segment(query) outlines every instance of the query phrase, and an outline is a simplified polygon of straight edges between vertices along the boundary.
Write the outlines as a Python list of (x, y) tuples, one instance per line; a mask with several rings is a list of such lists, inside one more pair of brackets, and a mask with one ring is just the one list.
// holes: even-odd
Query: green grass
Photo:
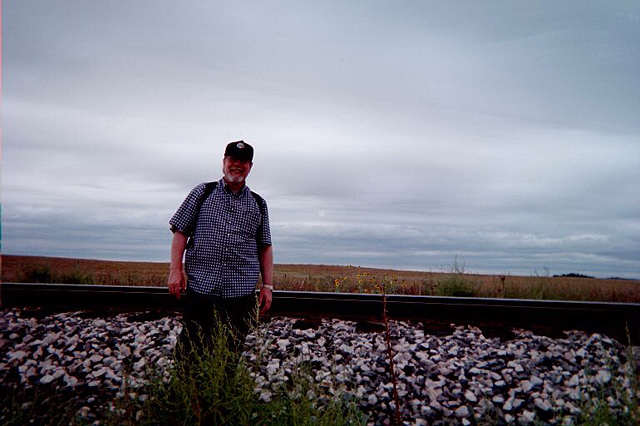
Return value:
[(16, 389), (3, 383), (0, 387), (0, 399), (2, 403), (0, 407), (0, 424), (10, 426), (21, 426), (27, 424), (60, 425), (83, 425), (91, 423), (75, 415), (81, 405), (68, 403), (74, 392), (70, 391), (55, 390), (52, 386), (37, 386), (27, 389), (20, 387)]
[(439, 296), (462, 297), (471, 297), (475, 296), (474, 286), (472, 282), (461, 276), (456, 275), (445, 279), (438, 282), (438, 286), (436, 288), (436, 295)]
[(60, 274), (52, 273), (50, 266), (37, 266), (26, 271), (25, 276), (25, 281), (33, 283), (55, 283), (78, 284), (92, 284), (96, 283), (96, 280), (92, 274), (76, 270), (65, 272)]
[(476, 296), (475, 287), (474, 283), (465, 276), (465, 264), (459, 262), (457, 256), (456, 256), (450, 268), (450, 273), (453, 274), (441, 280), (439, 280), (436, 288), (435, 293), (438, 296), (461, 297), (472, 297)]
[(50, 268), (47, 266), (39, 266), (28, 270), (25, 274), (25, 281), (29, 282), (40, 283), (49, 283), (53, 282)]

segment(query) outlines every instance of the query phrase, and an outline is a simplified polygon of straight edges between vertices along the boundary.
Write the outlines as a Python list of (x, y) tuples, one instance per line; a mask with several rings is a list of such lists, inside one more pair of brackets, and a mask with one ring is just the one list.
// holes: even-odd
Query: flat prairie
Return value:
[[(631, 280), (570, 277), (493, 275), (472, 274), (456, 271), (448, 273), (393, 270), (351, 266), (300, 264), (276, 264), (274, 275), (275, 289), (306, 291), (374, 293), (403, 294), (477, 297), (601, 301), (640, 303), (640, 280)], [(166, 286), (169, 264), (164, 262), (137, 262), (25, 256), (2, 255), (2, 282), (38, 282), (142, 286)]]

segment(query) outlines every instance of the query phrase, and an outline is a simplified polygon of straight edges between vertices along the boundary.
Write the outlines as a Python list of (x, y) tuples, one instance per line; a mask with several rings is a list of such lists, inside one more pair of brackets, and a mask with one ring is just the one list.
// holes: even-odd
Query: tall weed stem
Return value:
[(390, 334), (390, 330), (387, 312), (387, 301), (384, 282), (383, 280), (381, 287), (383, 299), (383, 319), (385, 326), (385, 332), (387, 351), (387, 355), (389, 359), (389, 363), (393, 388), (393, 396), (395, 404), (395, 425), (401, 425), (400, 408), (399, 399), (397, 389), (397, 379), (394, 362)]

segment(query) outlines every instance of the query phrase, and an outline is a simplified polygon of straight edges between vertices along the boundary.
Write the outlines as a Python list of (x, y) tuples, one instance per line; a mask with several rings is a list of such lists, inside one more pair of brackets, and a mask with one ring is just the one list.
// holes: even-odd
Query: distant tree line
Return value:
[(596, 277), (592, 276), (576, 273), (569, 273), (567, 274), (557, 275), (553, 275), (553, 277), (562, 277), (581, 278), (588, 278), (592, 279)]
[[(576, 273), (567, 273), (569, 274), (553, 275), (553, 277), (561, 277), (580, 278), (585, 278), (594, 279), (597, 277)], [(604, 279), (613, 280), (621, 280), (636, 281), (637, 279), (612, 276)]]

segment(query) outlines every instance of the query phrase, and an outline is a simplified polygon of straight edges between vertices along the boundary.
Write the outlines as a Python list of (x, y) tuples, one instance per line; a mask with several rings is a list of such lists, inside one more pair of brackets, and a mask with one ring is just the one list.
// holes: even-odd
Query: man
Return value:
[[(258, 302), (261, 316), (271, 307), (273, 284), (273, 257), (267, 207), (266, 202), (258, 195), (252, 192), (245, 183), (253, 164), (253, 147), (243, 141), (230, 142), (226, 147), (222, 164), (223, 178), (216, 182), (196, 186), (189, 194), (169, 222), (173, 235), (170, 272), (168, 280), (169, 291), (179, 299), (182, 291), (186, 289), (184, 308), (184, 327), (179, 339), (179, 346), (186, 351), (194, 350), (192, 343), (196, 337), (206, 343), (216, 319), (224, 320), (235, 334), (232, 349), (238, 351), (249, 329), (251, 317), (256, 307), (255, 287), (261, 272), (263, 284), (260, 289)], [(185, 265), (187, 283), (184, 278), (182, 260), (186, 248)]]

